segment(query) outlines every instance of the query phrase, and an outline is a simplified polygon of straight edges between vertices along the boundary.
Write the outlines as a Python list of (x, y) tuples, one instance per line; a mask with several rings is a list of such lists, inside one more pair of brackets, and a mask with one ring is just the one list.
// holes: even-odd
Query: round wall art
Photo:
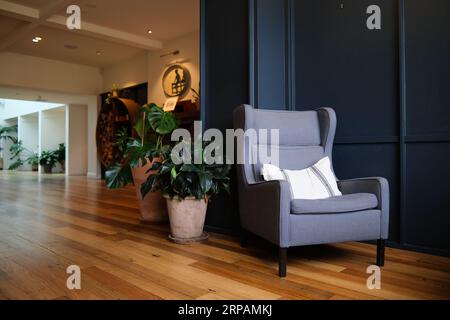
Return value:
[(162, 83), (164, 92), (167, 97), (180, 97), (180, 99), (184, 98), (190, 90), (191, 86), (191, 78), (189, 70), (183, 66), (178, 64), (174, 64), (167, 68), (164, 74)]

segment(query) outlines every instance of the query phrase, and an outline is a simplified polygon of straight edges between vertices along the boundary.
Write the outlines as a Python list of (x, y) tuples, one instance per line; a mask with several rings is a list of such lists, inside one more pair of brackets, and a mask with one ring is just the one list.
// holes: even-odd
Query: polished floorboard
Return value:
[[(143, 225), (139, 223), (137, 202), (132, 188), (116, 191), (106, 190), (100, 181), (77, 177), (66, 179), (60, 175), (41, 175), (26, 173), (9, 173), (0, 171), (0, 299), (450, 299), (450, 259), (390, 248), (386, 248), (386, 264), (381, 273), (381, 289), (368, 290), (366, 283), (368, 276), (366, 269), (375, 262), (376, 247), (371, 244), (351, 243), (305, 247), (290, 249), (288, 255), (288, 274), (286, 279), (278, 279), (276, 250), (262, 240), (252, 239), (246, 249), (241, 248), (236, 238), (212, 233), (209, 240), (200, 244), (178, 245), (168, 241), (168, 227)], [(66, 284), (68, 275), (66, 270), (71, 264), (81, 267), (81, 290), (68, 290)]]

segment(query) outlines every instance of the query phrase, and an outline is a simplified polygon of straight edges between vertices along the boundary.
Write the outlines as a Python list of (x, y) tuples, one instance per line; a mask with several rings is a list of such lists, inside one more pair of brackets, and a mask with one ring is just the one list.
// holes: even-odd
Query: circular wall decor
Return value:
[(165, 72), (163, 78), (162, 84), (164, 92), (167, 97), (177, 97), (184, 98), (190, 90), (191, 86), (191, 76), (189, 70), (185, 67), (179, 64), (174, 64), (169, 67)]

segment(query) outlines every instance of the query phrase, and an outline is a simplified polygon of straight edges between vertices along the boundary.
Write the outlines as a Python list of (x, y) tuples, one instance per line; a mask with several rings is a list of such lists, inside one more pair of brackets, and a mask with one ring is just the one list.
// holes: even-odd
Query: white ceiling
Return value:
[[(30, 36), (19, 41), (9, 50), (14, 52), (28, 54), (53, 59), (101, 67), (111, 65), (119, 61), (123, 61), (136, 55), (144, 50), (122, 45), (112, 42), (93, 38), (81, 35), (76, 32), (70, 32), (45, 26), (40, 26), (34, 30)], [(30, 40), (35, 36), (40, 36), (45, 39), (37, 44)], [(97, 55), (97, 51), (101, 51), (101, 55)]]
[(84, 95), (66, 94), (60, 93), (48, 92), (41, 90), (37, 90), (17, 88), (10, 87), (0, 86), (0, 96), (3, 99), (19, 100), (26, 101), (46, 102), (50, 103), (73, 104), (88, 104), (88, 97)]
[[(0, 49), (30, 55), (99, 67), (103, 67), (117, 63), (149, 50), (161, 50), (165, 42), (199, 30), (199, 0), (75, 0), (71, 1), (57, 0), (0, 0)], [(77, 4), (81, 7), (82, 30), (72, 31), (65, 28), (65, 9), (67, 4)], [(37, 19), (29, 13), (37, 10), (48, 15)], [(44, 39), (36, 45), (31, 41), (34, 36), (39, 36)], [(149, 29), (153, 30), (153, 34), (147, 34)], [(19, 9), (15, 9), (14, 4), (20, 5)], [(101, 51), (101, 55), (96, 54)]]

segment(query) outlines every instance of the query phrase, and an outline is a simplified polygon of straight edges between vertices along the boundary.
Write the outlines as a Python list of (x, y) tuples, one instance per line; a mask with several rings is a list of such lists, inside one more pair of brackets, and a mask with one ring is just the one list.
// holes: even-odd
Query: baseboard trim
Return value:
[[(407, 244), (402, 244), (392, 241), (386, 240), (386, 247), (423, 253), (437, 256), (450, 257), (450, 252), (444, 250), (425, 247), (415, 245)], [(219, 227), (207, 225), (203, 228), (207, 231), (237, 237), (240, 235), (238, 230)], [(376, 246), (376, 241), (357, 241), (359, 242), (371, 244)]]
[(213, 226), (207, 225), (205, 225), (204, 228), (205, 231), (221, 234), (226, 235), (234, 236), (238, 236), (238, 232), (232, 229), (225, 228)]
[(401, 244), (394, 242), (390, 241), (386, 241), (386, 246), (399, 249), (423, 253), (432, 255), (446, 257), (450, 257), (450, 251), (439, 249), (432, 248), (415, 245), (409, 244)]
[(98, 180), (99, 178), (96, 173), (88, 172), (86, 176), (87, 176), (88, 179), (93, 179)]

